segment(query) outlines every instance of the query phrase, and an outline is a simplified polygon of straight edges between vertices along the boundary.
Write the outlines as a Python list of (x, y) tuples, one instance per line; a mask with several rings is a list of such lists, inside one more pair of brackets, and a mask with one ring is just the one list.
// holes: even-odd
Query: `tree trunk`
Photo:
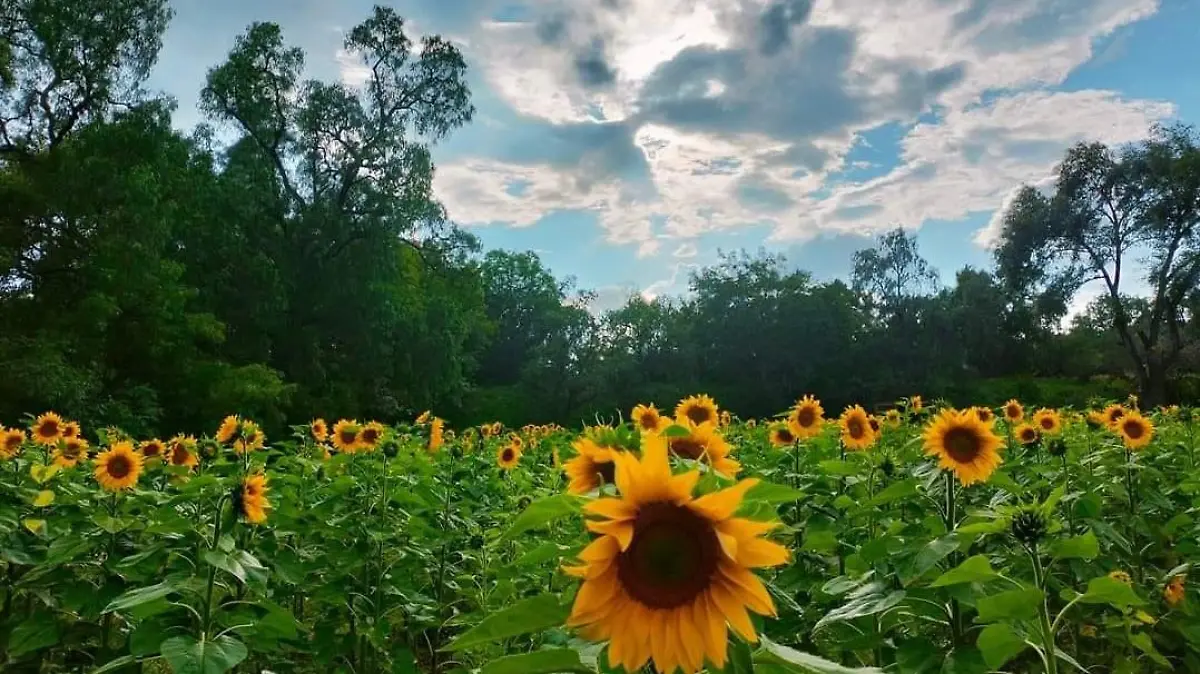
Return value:
[(1139, 395), (1142, 409), (1147, 410), (1167, 403), (1167, 369), (1161, 357), (1151, 354), (1144, 367), (1145, 376), (1139, 376)]

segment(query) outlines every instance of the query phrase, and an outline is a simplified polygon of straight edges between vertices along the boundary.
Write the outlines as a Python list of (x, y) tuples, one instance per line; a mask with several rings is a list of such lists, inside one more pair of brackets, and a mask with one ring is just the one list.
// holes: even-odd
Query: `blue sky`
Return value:
[[(553, 270), (599, 292), (600, 306), (618, 305), (629, 293), (672, 294), (684, 291), (689, 270), (716, 261), (719, 250), (767, 248), (824, 280), (847, 275), (853, 252), (870, 244), (872, 236), (900, 224), (916, 231), (923, 252), (948, 282), (963, 265), (988, 266), (988, 242), (1005, 201), (1021, 183), (1045, 184), (1065, 148), (1083, 139), (1122, 144), (1143, 137), (1155, 121), (1200, 122), (1200, 3), (1188, 0), (628, 0), (405, 0), (388, 3), (408, 19), (412, 35), (436, 32), (457, 42), (468, 60), (477, 114), (474, 122), (435, 147), (436, 191), (454, 221), (476, 233), (487, 246), (536, 250)], [(279, 22), (288, 41), (306, 50), (308, 77), (354, 81), (357, 61), (341, 49), (344, 32), (367, 16), (372, 3), (355, 0), (172, 0), (175, 15), (150, 86), (178, 98), (177, 125), (186, 129), (201, 120), (195, 106), (206, 69), (221, 62), (238, 34), (253, 20)]]

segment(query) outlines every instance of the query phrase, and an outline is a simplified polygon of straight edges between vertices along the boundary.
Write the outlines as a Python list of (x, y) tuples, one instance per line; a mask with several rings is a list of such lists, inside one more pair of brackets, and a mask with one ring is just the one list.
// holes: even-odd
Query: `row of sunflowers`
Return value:
[(1173, 407), (1142, 412), (1134, 398), (1089, 410), (1027, 409), (1019, 402), (960, 408), (914, 396), (871, 411), (856, 405), (831, 418), (810, 394), (773, 420), (738, 419), (701, 394), (667, 411), (639, 404), (629, 416), (575, 432), (553, 425), (509, 429), (498, 423), (453, 431), (430, 412), (405, 423), (313, 420), (270, 442), (254, 421), (230, 415), (209, 435), (137, 440), (112, 427), (89, 433), (51, 411), (0, 431), (0, 670), (18, 672), (480, 672), (484, 674), (578, 672), (728, 673), (1200, 671), (1200, 625), (1186, 578), (1197, 550), (1199, 488), (1192, 412)]

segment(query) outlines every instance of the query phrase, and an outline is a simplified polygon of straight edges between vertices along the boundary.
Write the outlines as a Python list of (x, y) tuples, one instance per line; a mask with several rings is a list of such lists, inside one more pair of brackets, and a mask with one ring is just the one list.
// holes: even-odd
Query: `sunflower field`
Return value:
[(1192, 412), (1175, 408), (1139, 412), (1135, 398), (1090, 410), (1030, 409), (1014, 399), (998, 407), (955, 408), (915, 396), (875, 410), (854, 406), (835, 416), (809, 395), (774, 420), (736, 419), (706, 396), (692, 396), (669, 412), (641, 404), (625, 419), (576, 430), (547, 425), (508, 430), (497, 423), (453, 431), (429, 412), (406, 424), (314, 421), (271, 439), (251, 420), (231, 415), (204, 437), (132, 438), (115, 428), (88, 429), (50, 412), (0, 429), (0, 669), (6, 672), (355, 672), (525, 674), (568, 672), (776, 674), (871, 672), (1200, 672), (1200, 615), (1188, 576), (1197, 548), (1199, 479)]

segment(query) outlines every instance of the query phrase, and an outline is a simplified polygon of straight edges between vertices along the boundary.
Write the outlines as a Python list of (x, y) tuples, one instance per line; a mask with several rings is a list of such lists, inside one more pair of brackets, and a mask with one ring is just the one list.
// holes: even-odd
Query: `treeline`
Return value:
[[(1055, 193), (1024, 192), (1008, 212), (994, 272), (967, 269), (943, 287), (903, 230), (893, 231), (856, 256), (850, 282), (817, 283), (776, 256), (736, 254), (692, 276), (686, 296), (646, 301), (638, 297), (603, 315), (588, 310), (592, 295), (553, 275), (533, 253), (489, 252), (453, 224), (431, 192), (431, 145), (470, 121), (474, 112), (460, 51), (437, 35), (412, 41), (395, 11), (380, 7), (346, 36), (345, 49), (358, 55), (370, 76), (361, 87), (302, 79), (304, 56), (270, 22), (250, 25), (224, 62), (211, 68), (200, 97), (208, 122), (184, 135), (171, 128), (172, 103), (142, 90), (170, 17), (166, 0), (13, 0), (0, 9), (0, 419), (10, 423), (31, 411), (55, 409), (89, 425), (118, 424), (138, 434), (204, 429), (233, 409), (262, 421), (271, 432), (318, 414), (395, 420), (431, 407), (458, 425), (482, 421), (579, 423), (646, 401), (667, 403), (703, 390), (742, 416), (765, 416), (786, 407), (799, 391), (817, 392), (833, 410), (848, 402), (881, 403), (913, 392), (996, 403), (1011, 395), (1055, 405), (1139, 389), (1155, 402), (1195, 395), (1183, 373), (1194, 367), (1198, 168), (1196, 138), (1187, 128), (1164, 129), (1135, 148), (1078, 147), (1069, 152)], [(1076, 289), (1098, 276), (1109, 293), (1063, 332), (1059, 326)], [(1128, 298), (1118, 264), (1147, 255), (1151, 298)]]

